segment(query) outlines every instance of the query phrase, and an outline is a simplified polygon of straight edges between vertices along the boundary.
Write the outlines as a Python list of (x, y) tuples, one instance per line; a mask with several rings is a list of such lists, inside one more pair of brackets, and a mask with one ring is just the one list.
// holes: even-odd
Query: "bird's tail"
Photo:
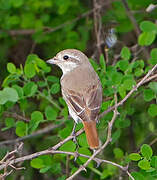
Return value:
[(96, 121), (83, 121), (84, 128), (86, 135), (87, 140), (89, 145), (91, 149), (95, 149), (99, 148), (99, 140), (97, 131), (96, 126)]

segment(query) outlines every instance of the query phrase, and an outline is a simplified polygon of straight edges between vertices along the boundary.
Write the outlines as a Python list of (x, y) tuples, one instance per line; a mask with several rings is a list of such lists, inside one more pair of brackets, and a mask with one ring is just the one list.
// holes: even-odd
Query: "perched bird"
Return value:
[(82, 122), (84, 127), (88, 143), (91, 149), (95, 149), (99, 147), (99, 140), (97, 131), (96, 127), (96, 123), (98, 119), (98, 115), (100, 108), (102, 100), (102, 90), (100, 81), (98, 76), (91, 65), (86, 55), (81, 52), (81, 51), (74, 49), (67, 49), (60, 52), (53, 58), (47, 61), (47, 63), (54, 64), (58, 65), (62, 70), (63, 74), (60, 81), (61, 83), (62, 95), (68, 106), (69, 113), (76, 123), (80, 121)]

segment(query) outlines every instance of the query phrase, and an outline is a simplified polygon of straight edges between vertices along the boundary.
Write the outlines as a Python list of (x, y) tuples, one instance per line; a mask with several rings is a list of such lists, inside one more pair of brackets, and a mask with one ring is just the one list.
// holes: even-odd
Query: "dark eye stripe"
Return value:
[(66, 60), (70, 57), (67, 55), (66, 55), (62, 57), (64, 58), (62, 59)]

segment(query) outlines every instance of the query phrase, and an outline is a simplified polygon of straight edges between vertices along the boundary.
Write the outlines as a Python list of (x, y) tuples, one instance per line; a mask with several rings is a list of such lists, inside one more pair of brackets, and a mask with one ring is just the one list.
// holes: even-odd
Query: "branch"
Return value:
[[(126, 10), (126, 12), (130, 20), (134, 26), (136, 35), (137, 37), (137, 39), (140, 34), (140, 30), (136, 21), (136, 19), (135, 19), (133, 14), (130, 9), (126, 0), (122, 0), (122, 2)], [(147, 58), (148, 60), (149, 58), (149, 54), (146, 48), (144, 46), (143, 48), (143, 52), (144, 54)]]
[(18, 120), (22, 120), (26, 122), (30, 122), (30, 119), (27, 118), (16, 113), (10, 112), (6, 112), (8, 111), (4, 112), (4, 116), (8, 117), (12, 117)]
[[(12, 160), (6, 163), (2, 163), (2, 165), (0, 165), (0, 170), (4, 169), (6, 166), (14, 165), (14, 164), (25, 161), (25, 160), (29, 160), (37, 157), (42, 155), (49, 154), (53, 154), (55, 152), (59, 152), (55, 150), (57, 149), (65, 143), (70, 140), (73, 139), (74, 136), (71, 135), (69, 136), (65, 139), (54, 146), (46, 150), (38, 152), (28, 155), (18, 158)], [(83, 131), (84, 133), (84, 130), (82, 129), (78, 131), (75, 135), (76, 136), (80, 135)]]
[(10, 140), (8, 140), (0, 142), (0, 146), (8, 144), (14, 144), (21, 141), (31, 138), (44, 134), (49, 132), (52, 131), (52, 130), (57, 128), (63, 125), (63, 123), (62, 123), (58, 125), (51, 125), (42, 129), (39, 130), (29, 135), (14, 139)]
[[(84, 157), (89, 159), (90, 157), (90, 156), (78, 153), (73, 152), (69, 152), (63, 151), (55, 150), (51, 149), (53, 150), (46, 150), (36, 153), (33, 154), (33, 157), (32, 155), (28, 155), (23, 157), (14, 159), (9, 162), (8, 165), (8, 166), (12, 166), (10, 165), (18, 163), (21, 162), (23, 162), (25, 160), (29, 160), (37, 157), (41, 155), (50, 154), (64, 154), (74, 156), (76, 158), (80, 157), (78, 156)], [(94, 161), (99, 164), (103, 163), (112, 164), (112, 165), (117, 167), (120, 168), (120, 169), (128, 174), (131, 174), (128, 171), (128, 166), (124, 167), (126, 166), (122, 166), (114, 162), (108, 160), (104, 160), (99, 158), (93, 158)], [(0, 169), (2, 169), (1, 167), (0, 165)]]
[[(61, 29), (65, 27), (70, 24), (77, 22), (79, 20), (92, 14), (95, 10), (100, 9), (109, 4), (110, 4), (116, 0), (111, 0), (107, 2), (102, 4), (102, 5), (92, 9), (82, 14), (75, 18), (70, 21), (68, 21), (54, 28), (46, 27), (44, 27), (44, 32), (47, 33), (51, 33)], [(36, 31), (33, 29), (23, 29), (19, 30), (12, 30), (8, 31), (8, 34), (12, 36), (23, 35), (31, 35), (35, 33)], [(2, 32), (1, 30), (0, 34)]]
[(126, 12), (128, 16), (135, 28), (136, 35), (139, 36), (140, 32), (140, 30), (136, 21), (136, 20), (133, 15), (130, 9), (126, 0), (122, 0), (124, 6), (126, 10)]
[[(117, 107), (116, 105), (115, 108), (114, 113), (112, 119), (109, 123), (108, 125), (108, 129), (107, 138), (104, 144), (99, 149), (95, 151), (91, 157), (83, 164), (85, 165), (80, 166), (80, 167), (73, 175), (68, 178), (67, 179), (67, 180), (71, 180), (76, 176), (82, 171), (85, 170), (86, 172), (86, 168), (87, 166), (90, 162), (91, 161), (95, 158), (95, 156), (101, 152), (112, 140), (111, 137), (111, 133), (113, 124), (118, 114)], [(117, 104), (117, 95), (115, 95), (115, 104)]]
[(125, 99), (123, 99), (118, 103), (113, 106), (108, 108), (107, 110), (102, 113), (101, 113), (99, 117), (101, 118), (102, 117), (106, 114), (114, 109), (116, 108), (114, 107), (118, 107), (122, 105), (123, 105), (123, 104), (133, 93), (133, 92), (137, 91), (138, 88), (145, 83), (148, 82), (148, 79), (151, 80), (157, 76), (151, 76), (149, 79), (149, 77), (157, 68), (157, 63), (142, 79), (142, 80), (135, 85), (131, 91), (130, 89), (130, 92), (123, 98)]

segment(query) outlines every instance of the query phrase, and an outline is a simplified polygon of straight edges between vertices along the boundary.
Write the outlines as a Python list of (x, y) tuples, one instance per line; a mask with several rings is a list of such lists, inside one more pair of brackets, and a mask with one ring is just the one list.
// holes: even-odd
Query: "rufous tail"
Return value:
[(97, 131), (96, 126), (96, 121), (83, 121), (84, 128), (86, 135), (87, 141), (91, 149), (95, 149), (99, 148), (99, 140)]

